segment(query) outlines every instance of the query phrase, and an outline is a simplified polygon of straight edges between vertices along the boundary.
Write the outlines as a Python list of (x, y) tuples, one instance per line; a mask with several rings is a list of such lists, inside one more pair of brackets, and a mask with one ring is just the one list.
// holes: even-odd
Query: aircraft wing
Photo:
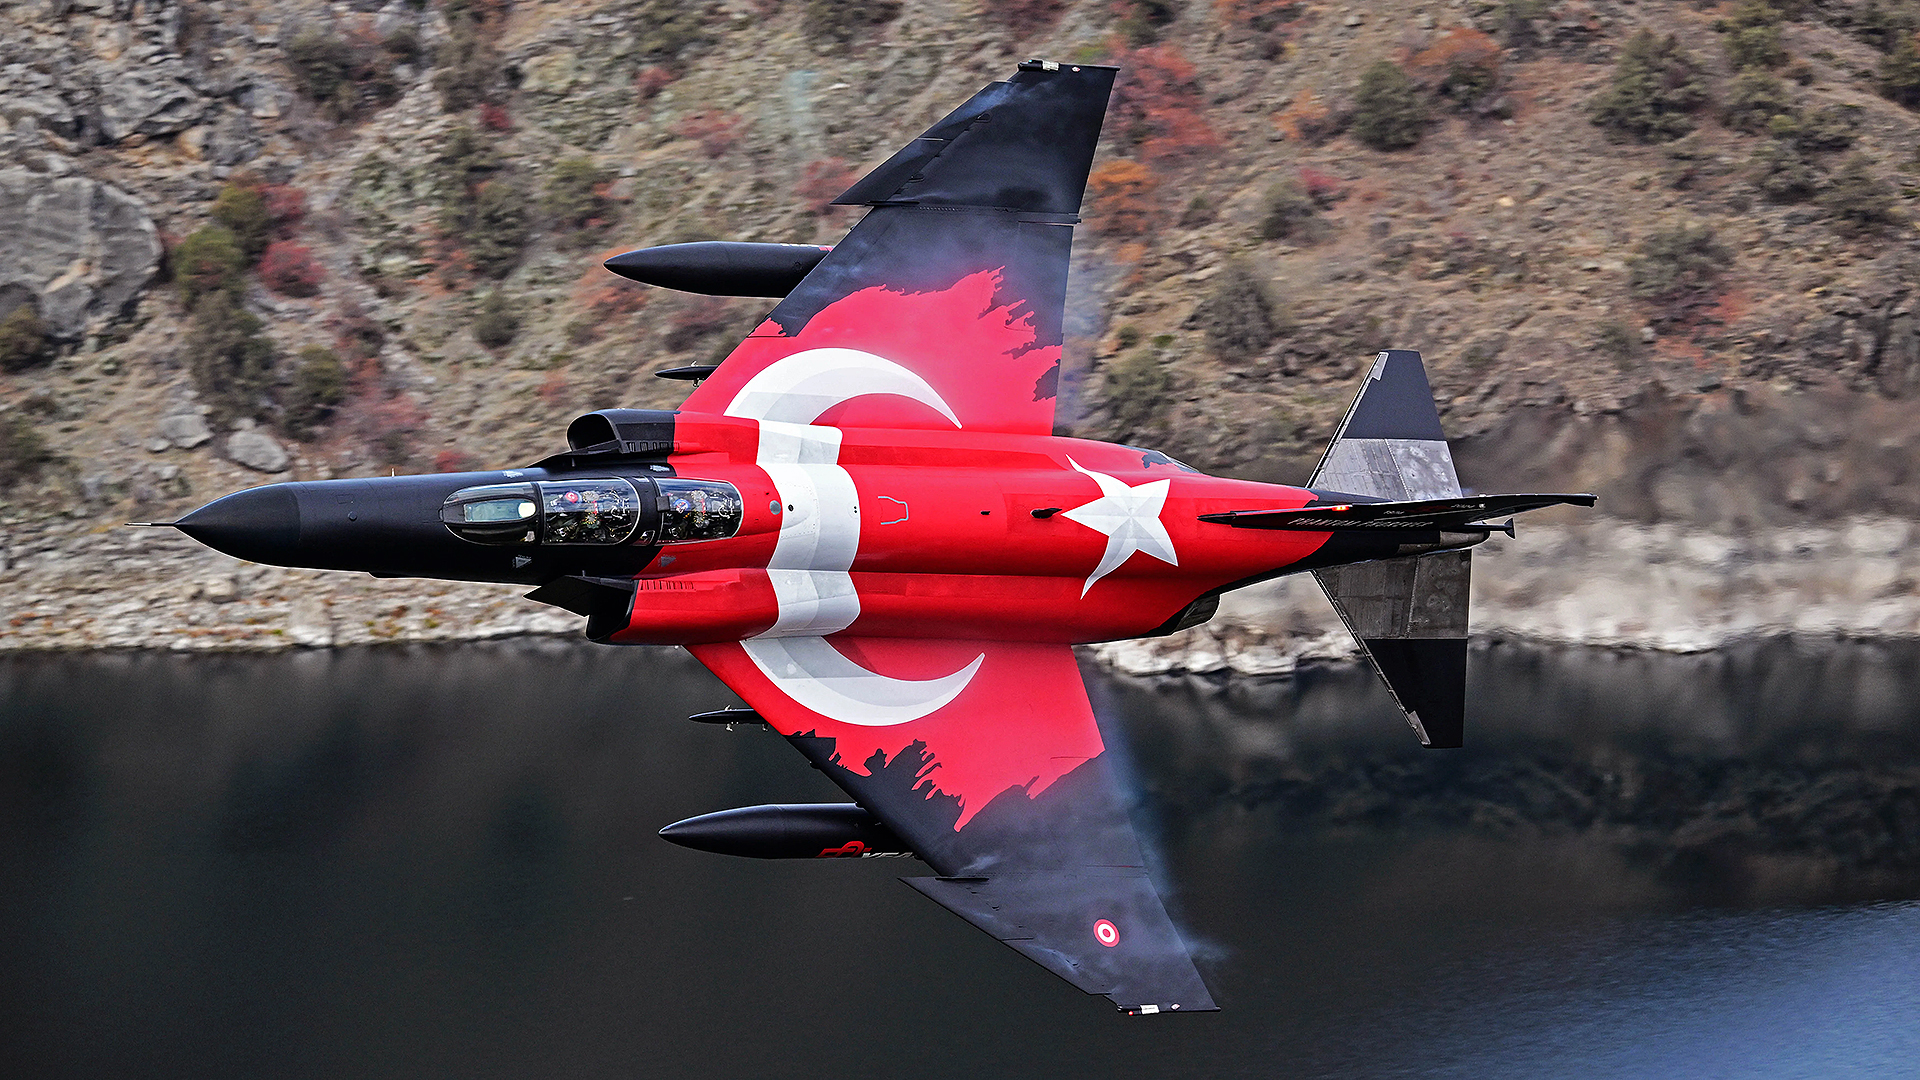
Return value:
[(787, 637), (690, 646), (689, 650), (825, 773), (910, 845), (938, 876), (903, 879), (906, 883), (1088, 993), (1105, 995), (1127, 1012), (1207, 1011), (1215, 1006), (1149, 878), (1071, 649), (1067, 645), (842, 637)]
[(991, 84), (850, 188), (838, 202), (873, 208), (687, 399), (684, 409), (784, 422), (895, 428), (928, 427), (1045, 435), (1053, 432), (1071, 237), (1116, 69), (1029, 62), (1008, 81)]

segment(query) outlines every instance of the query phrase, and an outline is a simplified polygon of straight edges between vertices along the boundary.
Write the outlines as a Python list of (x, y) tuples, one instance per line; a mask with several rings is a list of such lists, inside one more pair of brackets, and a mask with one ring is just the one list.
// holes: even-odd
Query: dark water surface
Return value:
[(1475, 653), (1469, 751), (1423, 755), (1364, 672), (1336, 666), (1263, 682), (1093, 680), (1095, 704), (1141, 795), (1136, 822), (1159, 846), (1157, 873), (1224, 1013), (1125, 1019), (894, 882), (913, 862), (770, 863), (686, 852), (653, 836), (668, 821), (733, 805), (842, 798), (775, 735), (692, 726), (683, 717), (733, 700), (683, 653), (538, 644), (314, 652), (273, 656), (67, 655), (0, 659), (0, 1075), (28, 1077), (1514, 1077), (1897, 1077), (1920, 1071), (1920, 649), (1772, 644), (1698, 659), (1499, 647)]

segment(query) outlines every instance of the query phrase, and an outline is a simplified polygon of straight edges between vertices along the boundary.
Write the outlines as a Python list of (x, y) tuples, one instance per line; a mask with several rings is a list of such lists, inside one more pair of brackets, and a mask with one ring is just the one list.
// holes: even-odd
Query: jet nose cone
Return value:
[(190, 513), (175, 523), (176, 527), (199, 542), (234, 557), (256, 562), (289, 565), (298, 547), (300, 532), (299, 505), (290, 485), (277, 484), (237, 492), (214, 501)]
[(661, 259), (657, 249), (640, 249), (613, 256), (605, 261), (604, 267), (615, 274), (647, 284), (657, 284), (661, 271), (671, 269), (670, 260)]

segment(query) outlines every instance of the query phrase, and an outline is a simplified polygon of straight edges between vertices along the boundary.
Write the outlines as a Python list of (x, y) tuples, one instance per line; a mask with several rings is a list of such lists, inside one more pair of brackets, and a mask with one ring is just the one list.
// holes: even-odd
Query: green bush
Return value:
[(436, 51), (435, 62), (439, 69), (432, 79), (446, 112), (456, 113), (499, 98), (502, 89), (501, 76), (505, 65), (489, 34), (484, 32), (476, 18), (449, 16), (449, 39)]
[(274, 350), (271, 342), (261, 334), (262, 322), (244, 309), (234, 295), (225, 291), (207, 291), (194, 303), (190, 328), (185, 341), (189, 370), (201, 399), (212, 407), (216, 421), (258, 416), (263, 409), (273, 373)]
[(549, 176), (541, 202), (542, 211), (565, 227), (577, 230), (583, 229), (597, 219), (603, 222), (610, 216), (610, 203), (599, 190), (613, 178), (611, 174), (584, 156), (560, 160)]
[(27, 369), (51, 357), (52, 352), (45, 325), (30, 304), (23, 304), (0, 321), (0, 371), (17, 372)]
[(283, 47), (297, 89), (333, 119), (343, 121), (354, 118), (367, 105), (386, 105), (397, 99), (400, 89), (392, 74), (390, 57), (384, 53), (356, 44), (326, 29), (308, 28), (297, 35)]
[(1309, 239), (1319, 207), (1298, 180), (1290, 178), (1273, 185), (1266, 194), (1263, 214), (1257, 234), (1264, 240), (1295, 239)]
[(21, 481), (38, 475), (43, 465), (52, 460), (44, 441), (26, 417), (15, 411), (0, 414), (0, 489), (9, 488)]
[(470, 264), (478, 273), (495, 278), (505, 277), (517, 265), (532, 227), (527, 205), (530, 198), (513, 175), (505, 169), (490, 142), (469, 128), (459, 127), (451, 131), (436, 160), (442, 181), (443, 199), (437, 222), (443, 232), (465, 249)]
[(886, 24), (897, 18), (902, 7), (900, 0), (807, 0), (802, 19), (803, 31), (812, 38), (844, 44), (849, 43), (865, 28)]
[(1775, 137), (1782, 137), (1780, 132), (1785, 131), (1802, 150), (1813, 152), (1843, 150), (1853, 145), (1860, 122), (1861, 107), (1852, 105), (1829, 105), (1813, 111), (1793, 114), (1789, 119), (1791, 124), (1779, 125)]
[(1378, 150), (1395, 150), (1408, 148), (1418, 144), (1428, 119), (1427, 107), (1418, 90), (1403, 70), (1391, 61), (1383, 60), (1372, 64), (1363, 74), (1354, 93), (1355, 108), (1351, 128), (1356, 138), (1364, 144)]
[(1689, 114), (1706, 102), (1706, 88), (1696, 61), (1672, 36), (1661, 38), (1643, 29), (1628, 40), (1617, 63), (1610, 86), (1589, 107), (1590, 120), (1616, 136), (1646, 142), (1669, 141), (1690, 132), (1694, 125)]
[(256, 259), (265, 249), (271, 238), (271, 218), (262, 189), (259, 184), (233, 179), (222, 185), (214, 200), (211, 215), (216, 222), (228, 229), (249, 261)]
[(503, 294), (496, 289), (488, 293), (481, 301), (472, 326), (473, 336), (480, 344), (489, 348), (501, 348), (511, 343), (520, 329), (520, 317), (512, 308)]
[(1901, 221), (1895, 191), (1872, 171), (1870, 159), (1857, 153), (1844, 164), (1821, 193), (1819, 203), (1835, 218), (1837, 226), (1843, 231), (1859, 235), (1878, 233)]
[(176, 247), (171, 258), (174, 277), (185, 302), (191, 306), (201, 297), (216, 293), (238, 293), (244, 284), (244, 272), (248, 262), (245, 252), (232, 230), (217, 224), (204, 227), (191, 234)]
[(1777, 78), (1765, 71), (1746, 71), (1735, 77), (1728, 88), (1723, 108), (1727, 127), (1754, 134), (1765, 133), (1774, 117), (1793, 113), (1793, 104), (1784, 84)]
[(1778, 203), (1796, 203), (1811, 198), (1818, 188), (1818, 176), (1812, 164), (1794, 143), (1785, 139), (1772, 139), (1757, 149), (1749, 164), (1749, 179), (1768, 201)]
[(1113, 415), (1112, 438), (1123, 441), (1135, 438), (1160, 425), (1159, 420), (1165, 408), (1172, 381), (1171, 374), (1157, 350), (1141, 350), (1117, 360), (1107, 367), (1105, 378), (1106, 397)]
[(1236, 362), (1250, 360), (1264, 352), (1280, 332), (1282, 322), (1278, 306), (1261, 279), (1248, 264), (1236, 261), (1227, 265), (1213, 291), (1195, 308), (1192, 324), (1203, 330), (1210, 350), (1225, 361)]
[(1725, 46), (1730, 63), (1737, 70), (1769, 69), (1781, 66), (1788, 58), (1777, 26), (1752, 26), (1731, 31), (1726, 37)]
[(290, 381), (281, 396), (283, 428), (292, 437), (304, 440), (312, 436), (314, 428), (327, 420), (345, 399), (348, 385), (347, 367), (333, 350), (320, 345), (309, 345), (299, 351)]
[(1720, 274), (1731, 257), (1731, 252), (1718, 242), (1712, 226), (1701, 224), (1660, 231), (1647, 236), (1628, 260), (1630, 291), (1635, 298), (1673, 307), (1687, 306), (1707, 298), (1715, 288)]
[(1911, 35), (1902, 35), (1889, 53), (1883, 57), (1879, 67), (1879, 88), (1881, 95), (1907, 108), (1920, 107), (1920, 51), (1916, 47)]
[(497, 179), (482, 185), (472, 199), (468, 216), (461, 234), (471, 264), (477, 272), (495, 279), (504, 278), (517, 266), (531, 231), (531, 224), (526, 209), (528, 194), (510, 179)]

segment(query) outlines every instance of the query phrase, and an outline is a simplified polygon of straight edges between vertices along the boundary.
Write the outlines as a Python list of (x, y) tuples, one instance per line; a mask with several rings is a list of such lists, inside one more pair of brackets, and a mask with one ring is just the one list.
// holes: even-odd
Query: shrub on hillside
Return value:
[(860, 171), (838, 157), (808, 162), (795, 192), (810, 212), (816, 216), (824, 216), (831, 211), (834, 200), (849, 189), (860, 177)]
[(493, 34), (484, 27), (479, 16), (448, 14), (449, 37), (435, 53), (436, 70), (432, 81), (446, 112), (455, 113), (495, 100), (503, 93), (502, 75), (505, 67), (504, 61), (494, 44)]
[(1746, 71), (1735, 77), (1729, 86), (1723, 106), (1723, 118), (1728, 127), (1753, 134), (1765, 133), (1773, 117), (1791, 114), (1795, 108), (1785, 86), (1778, 78), (1764, 71)]
[(314, 428), (325, 422), (345, 399), (348, 385), (347, 367), (333, 350), (320, 345), (308, 345), (297, 354), (290, 381), (281, 395), (283, 429), (292, 437), (304, 440), (312, 436)]
[(1749, 178), (1767, 201), (1778, 203), (1797, 203), (1812, 197), (1818, 188), (1818, 175), (1813, 165), (1795, 144), (1788, 140), (1773, 138), (1757, 149), (1749, 164)]
[(1233, 261), (1226, 266), (1212, 292), (1194, 309), (1192, 324), (1204, 332), (1210, 350), (1221, 359), (1231, 362), (1242, 362), (1258, 356), (1270, 346), (1281, 330), (1281, 319), (1278, 306), (1263, 280), (1245, 262)]
[(390, 55), (359, 37), (344, 37), (328, 29), (312, 28), (301, 31), (283, 47), (297, 89), (336, 121), (350, 120), (366, 108), (389, 104), (396, 100), (400, 89), (392, 74)]
[(240, 173), (229, 179), (219, 190), (212, 205), (211, 216), (232, 233), (238, 245), (249, 260), (257, 259), (266, 248), (271, 236), (272, 222), (264, 193), (264, 184), (251, 174)]
[(596, 165), (589, 157), (572, 157), (558, 162), (547, 179), (541, 202), (542, 211), (566, 229), (582, 230), (606, 223), (611, 216), (611, 204), (605, 195), (605, 187), (613, 179), (612, 174)]
[(224, 226), (215, 224), (201, 228), (182, 241), (171, 254), (173, 274), (185, 302), (191, 306), (202, 296), (218, 292), (237, 292), (242, 286), (248, 259), (233, 232)]
[(1670, 35), (1662, 39), (1643, 29), (1628, 40), (1621, 53), (1608, 89), (1590, 105), (1590, 120), (1616, 136), (1646, 142), (1670, 141), (1692, 130), (1694, 124), (1689, 114), (1706, 102), (1706, 88), (1697, 61)]
[(244, 309), (236, 297), (226, 291), (209, 291), (195, 300), (185, 348), (190, 373), (202, 401), (212, 406), (216, 421), (260, 415), (271, 380), (274, 354), (271, 342), (261, 334), (262, 322)]
[(738, 114), (715, 109), (707, 109), (693, 113), (676, 122), (672, 130), (676, 136), (698, 142), (708, 158), (715, 159), (724, 156), (737, 143), (745, 126), (745, 118)]
[(1693, 307), (1710, 301), (1715, 292), (1720, 274), (1731, 258), (1731, 252), (1718, 242), (1712, 226), (1701, 224), (1658, 231), (1645, 238), (1628, 261), (1630, 291), (1634, 297), (1654, 305), (1667, 317), (1677, 317)]
[(1257, 231), (1260, 238), (1267, 240), (1293, 239), (1297, 241), (1310, 240), (1319, 206), (1299, 179), (1290, 178), (1278, 182), (1268, 189), (1264, 201), (1263, 215)]
[(26, 417), (16, 410), (0, 414), (0, 490), (10, 488), (21, 481), (37, 476), (44, 465), (51, 460), (44, 441)]
[(899, 16), (901, 0), (807, 0), (802, 19), (802, 28), (807, 35), (817, 40), (847, 44), (868, 28), (889, 23)]
[(1157, 224), (1159, 205), (1156, 197), (1159, 181), (1148, 167), (1139, 162), (1126, 159), (1115, 159), (1102, 164), (1090, 173), (1088, 186), (1092, 199), (1094, 229), (1105, 236), (1136, 237), (1149, 233)]
[(1770, 128), (1777, 138), (1791, 138), (1800, 149), (1811, 152), (1844, 150), (1853, 144), (1860, 124), (1861, 107), (1853, 105), (1830, 105), (1814, 110), (1775, 118)]
[(517, 266), (531, 230), (531, 223), (526, 212), (527, 194), (509, 179), (496, 179), (480, 186), (474, 197), (460, 237), (467, 252), (469, 262), (476, 271), (490, 278), (503, 278)]
[(1857, 153), (1844, 164), (1820, 194), (1820, 204), (1831, 214), (1842, 231), (1860, 235), (1879, 233), (1899, 222), (1902, 218), (1897, 209), (1897, 197), (1891, 187), (1873, 172), (1870, 159)]
[(1129, 46), (1136, 48), (1151, 45), (1159, 41), (1162, 30), (1176, 20), (1181, 7), (1172, 0), (1114, 0), (1113, 9), (1119, 17), (1115, 25), (1116, 30)]
[(52, 351), (44, 323), (30, 304), (22, 304), (0, 321), (0, 371), (17, 372), (28, 369), (50, 358)]
[(1134, 352), (1118, 359), (1108, 366), (1105, 375), (1105, 396), (1113, 415), (1112, 438), (1122, 441), (1134, 440), (1161, 426), (1161, 419), (1172, 382), (1171, 372), (1156, 348)]
[(511, 343), (520, 329), (520, 317), (501, 292), (495, 289), (482, 298), (477, 310), (472, 327), (473, 336), (478, 343), (489, 348), (501, 348)]
[(982, 9), (989, 18), (1006, 27), (1019, 37), (1053, 26), (1067, 6), (1067, 0), (983, 0)]
[(1354, 92), (1354, 111), (1350, 130), (1360, 142), (1375, 149), (1388, 151), (1408, 148), (1418, 144), (1428, 119), (1427, 107), (1412, 81), (1398, 65), (1382, 59), (1367, 68)]
[(1142, 156), (1155, 161), (1191, 156), (1220, 145), (1218, 137), (1203, 115), (1204, 105), (1196, 70), (1175, 45), (1169, 44), (1131, 50), (1117, 60), (1123, 71), (1114, 88), (1109, 125), (1128, 146), (1136, 147)]
[(318, 294), (320, 282), (325, 278), (324, 268), (314, 257), (310, 249), (293, 241), (283, 240), (274, 242), (267, 247), (260, 260), (258, 270), (262, 283), (271, 291), (290, 297), (311, 297)]
[(1920, 107), (1920, 53), (1912, 35), (1902, 35), (1888, 54), (1882, 58), (1879, 68), (1879, 90), (1881, 95), (1907, 108)]
[(1502, 49), (1490, 35), (1470, 28), (1457, 28), (1443, 35), (1428, 48), (1414, 54), (1409, 63), (1414, 80), (1430, 90), (1442, 101), (1460, 110), (1484, 111), (1500, 89), (1502, 78)]

